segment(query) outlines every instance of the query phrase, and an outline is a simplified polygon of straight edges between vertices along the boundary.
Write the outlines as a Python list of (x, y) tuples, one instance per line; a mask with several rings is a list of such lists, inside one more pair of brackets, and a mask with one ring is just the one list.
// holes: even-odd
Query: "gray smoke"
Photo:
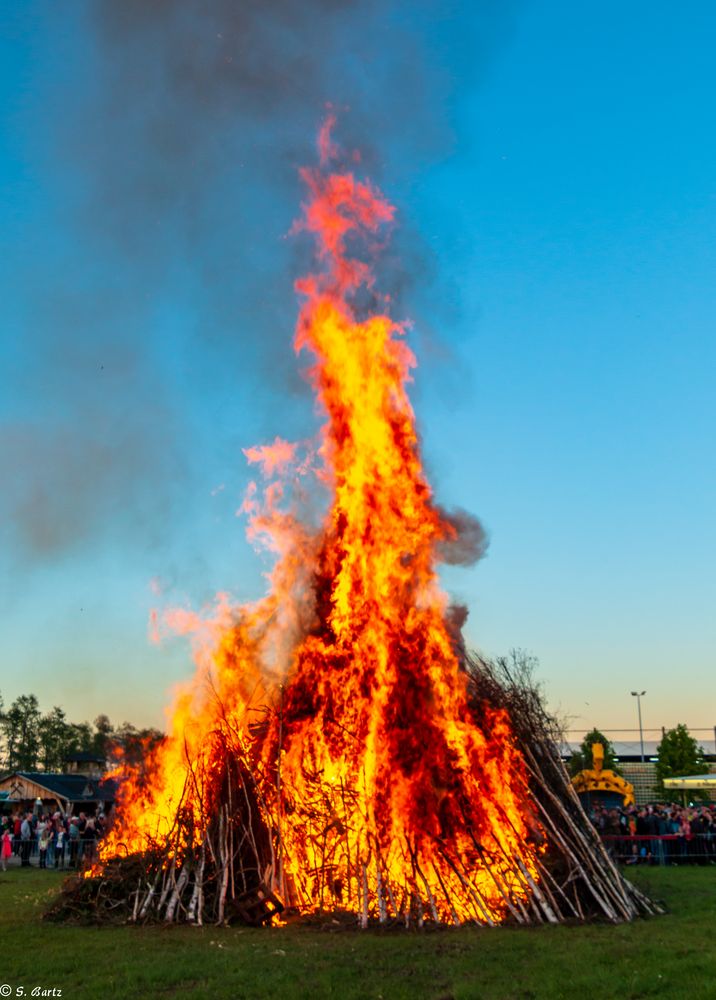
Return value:
[[(313, 139), (327, 101), (339, 110), (341, 143), (361, 150), (362, 167), (398, 192), (405, 179), (451, 149), (455, 94), (474, 86), (509, 32), (515, 4), (484, 0), (469, 11), (441, 2), (392, 0), (93, 0), (53, 11), (60, 60), (79, 60), (78, 71), (57, 84), (44, 120), (37, 100), (35, 128), (44, 128), (53, 157), (61, 160), (68, 193), (56, 211), (56, 223), (72, 248), (59, 257), (49, 242), (16, 257), (13, 283), (25, 289), (20, 370), (8, 373), (17, 393), (39, 403), (32, 417), (6, 425), (0, 434), (1, 460), (10, 477), (0, 497), (4, 551), (15, 550), (27, 564), (119, 531), (138, 547), (162, 543), (174, 506), (192, 471), (184, 383), (168, 375), (166, 363), (182, 352), (157, 340), (157, 313), (178, 286), (186, 290), (176, 307), (193, 315), (184, 350), (189, 358), (201, 351), (202, 365), (191, 373), (192, 392), (218, 393), (233, 372), (255, 371), (257, 385), (269, 380), (299, 394), (302, 386), (289, 345), (294, 313), (292, 278), (306, 263), (284, 238), (302, 196), (296, 168), (314, 160)], [(393, 274), (419, 275), (422, 285), (435, 269), (424, 245), (406, 225), (390, 254), (402, 263)], [(480, 530), (458, 513), (459, 541), (443, 547), (446, 562), (466, 562), (485, 548)], [(269, 406), (245, 385), (245, 407)], [(69, 38), (88, 38), (87, 48), (61, 50)], [(392, 278), (399, 294), (402, 278)]]
[(482, 524), (477, 517), (466, 511), (458, 508), (450, 511), (439, 508), (441, 519), (450, 525), (454, 532), (454, 537), (441, 540), (436, 547), (436, 553), (439, 561), (451, 565), (471, 566), (485, 556), (489, 543), (488, 535)]
[(460, 604), (452, 604), (447, 607), (445, 618), (445, 623), (455, 652), (460, 662), (464, 662), (466, 651), (465, 640), (463, 634), (463, 629), (469, 617), (469, 611), (466, 605)]

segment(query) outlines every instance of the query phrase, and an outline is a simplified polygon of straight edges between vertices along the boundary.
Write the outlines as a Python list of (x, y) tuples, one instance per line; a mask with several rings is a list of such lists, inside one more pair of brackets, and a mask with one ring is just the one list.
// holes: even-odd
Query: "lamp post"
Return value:
[(642, 719), (640, 701), (641, 697), (645, 695), (646, 691), (637, 692), (632, 690), (631, 695), (637, 698), (640, 740), (641, 752), (641, 762), (643, 763), (645, 759), (644, 750)]

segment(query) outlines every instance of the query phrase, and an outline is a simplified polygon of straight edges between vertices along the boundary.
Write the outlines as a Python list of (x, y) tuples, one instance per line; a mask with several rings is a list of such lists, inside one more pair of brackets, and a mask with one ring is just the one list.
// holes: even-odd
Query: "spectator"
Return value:
[(21, 845), (21, 863), (22, 867), (28, 867), (30, 864), (30, 855), (32, 844), (33, 831), (31, 820), (32, 813), (27, 813), (22, 821), (20, 829)]
[(39, 833), (38, 840), (39, 862), (39, 866), (41, 869), (47, 867), (47, 851), (51, 833), (49, 826), (46, 822), (42, 824), (42, 828)]
[(96, 839), (97, 835), (94, 820), (90, 818), (86, 822), (85, 828), (82, 836), (83, 848), (83, 859), (85, 863), (90, 864), (94, 862)]
[(606, 840), (606, 847), (619, 859), (631, 865), (639, 860), (655, 864), (716, 863), (716, 807), (685, 808), (677, 805), (656, 803), (646, 807), (607, 811), (597, 805), (590, 815), (595, 826)]
[(12, 855), (13, 848), (12, 845), (13, 837), (8, 826), (4, 829), (0, 843), (0, 860), (3, 872), (7, 871), (7, 864), (8, 860)]
[(66, 832), (64, 823), (58, 819), (57, 824), (54, 867), (56, 868), (65, 866)]
[(68, 833), (69, 843), (69, 867), (76, 868), (78, 861), (78, 854), (80, 846), (80, 839), (79, 818), (75, 816), (71, 817)]
[(53, 816), (48, 819), (47, 831), (49, 835), (46, 859), (46, 866), (50, 868), (54, 867), (55, 848), (56, 840), (56, 824)]

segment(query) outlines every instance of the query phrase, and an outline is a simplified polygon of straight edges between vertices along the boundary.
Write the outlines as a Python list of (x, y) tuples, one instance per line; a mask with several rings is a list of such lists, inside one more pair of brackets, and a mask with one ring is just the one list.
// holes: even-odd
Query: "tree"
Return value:
[(5, 714), (3, 710), (4, 706), (4, 700), (0, 693), (0, 771), (2, 771), (6, 765), (7, 751), (6, 749), (7, 735), (6, 729), (4, 724)]
[(145, 762), (150, 759), (153, 753), (166, 738), (164, 733), (154, 728), (148, 728), (139, 730), (131, 724), (126, 721), (115, 730), (111, 754), (117, 762), (134, 769), (141, 771)]
[(4, 767), (9, 770), (33, 771), (36, 767), (40, 748), (40, 712), (37, 698), (33, 695), (23, 695), (18, 697), (0, 719), (5, 750)]
[(45, 771), (62, 771), (69, 757), (79, 752), (90, 752), (106, 760), (113, 758), (137, 766), (166, 738), (159, 730), (148, 728), (139, 730), (126, 721), (116, 731), (106, 713), (98, 715), (92, 727), (88, 722), (75, 723), (69, 722), (63, 709), (56, 705), (44, 715), (40, 713), (37, 696), (33, 695), (20, 695), (4, 713), (3, 702), (0, 695), (0, 770)]
[[(674, 728), (665, 732), (657, 749), (658, 760), (656, 765), (657, 779), (657, 787), (661, 796), (670, 801), (678, 801), (680, 793), (676, 790), (666, 790), (663, 783), (665, 778), (695, 775), (706, 773), (710, 770), (704, 759), (704, 752), (695, 739), (691, 736), (686, 725), (680, 723)], [(702, 793), (694, 793), (702, 797)]]
[(43, 770), (48, 772), (61, 770), (67, 757), (71, 736), (71, 725), (67, 722), (64, 710), (55, 705), (40, 721), (40, 762)]
[(569, 772), (573, 776), (583, 770), (593, 768), (592, 744), (601, 743), (604, 749), (603, 770), (613, 770), (617, 775), (621, 773), (617, 763), (613, 743), (602, 733), (595, 728), (586, 734), (580, 746), (580, 750), (573, 754), (569, 761)]
[(87, 752), (92, 750), (93, 738), (92, 730), (89, 723), (85, 722), (81, 723), (71, 723), (69, 727), (68, 742), (67, 750), (69, 755), (79, 752)]
[(92, 751), (99, 757), (106, 760), (110, 753), (114, 738), (114, 730), (109, 718), (106, 714), (100, 714), (95, 718), (94, 723), (95, 732), (92, 741)]

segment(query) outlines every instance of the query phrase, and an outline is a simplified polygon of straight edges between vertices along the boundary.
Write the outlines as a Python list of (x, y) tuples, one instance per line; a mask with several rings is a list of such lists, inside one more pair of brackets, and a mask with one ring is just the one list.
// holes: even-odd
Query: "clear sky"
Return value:
[(363, 163), (398, 208), (398, 229), (385, 268), (420, 363), (413, 394), (430, 478), (440, 502), (472, 510), (490, 531), (489, 555), (476, 566), (444, 573), (445, 587), (469, 606), (468, 641), (491, 655), (519, 646), (537, 656), (551, 706), (571, 715), (576, 729), (636, 726), (633, 689), (643, 690), (646, 726), (716, 724), (715, 503), (716, 101), (716, 8), (713, 4), (528, 2), (246, 3), (218, 0), (53, 2), (18, 0), (0, 7), (0, 446), (3, 474), (0, 496), (0, 686), (6, 705), (20, 693), (36, 692), (44, 710), (60, 703), (74, 722), (105, 712), (115, 721), (160, 725), (169, 687), (193, 669), (186, 642), (148, 643), (148, 613), (159, 604), (200, 607), (221, 589), (244, 601), (261, 595), (265, 566), (246, 543), (236, 511), (250, 476), (240, 449), (263, 441), (310, 436), (319, 420), (290, 346), (296, 306), (291, 283), (306, 264), (306, 246), (287, 236), (302, 196), (296, 168), (313, 157), (312, 141), (327, 101), (341, 108), (340, 138), (363, 151)]

